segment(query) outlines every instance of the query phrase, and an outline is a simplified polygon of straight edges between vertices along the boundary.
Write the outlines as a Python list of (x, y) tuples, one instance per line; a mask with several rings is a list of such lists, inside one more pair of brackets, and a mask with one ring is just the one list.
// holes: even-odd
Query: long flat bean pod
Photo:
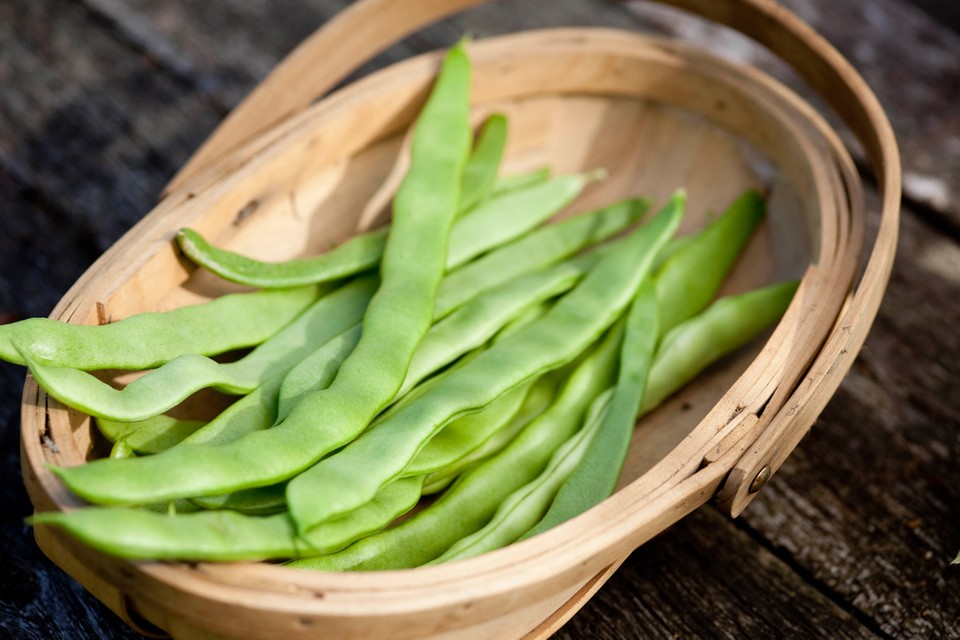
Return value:
[(719, 299), (698, 315), (678, 325), (664, 336), (654, 360), (640, 410), (641, 414), (650, 411), (692, 379), (704, 368), (719, 358), (746, 344), (783, 315), (798, 286), (798, 282), (790, 281)]
[(448, 234), (457, 208), (463, 169), (470, 147), (469, 110), (470, 66), (463, 49), (458, 45), (445, 57), (440, 75), (414, 129), (411, 165), (395, 197), (393, 225), (381, 265), (381, 285), (367, 309), (359, 343), (343, 364), (330, 387), (301, 399), (286, 419), (271, 429), (252, 433), (224, 446), (182, 445), (151, 457), (123, 460), (102, 460), (78, 467), (54, 469), (72, 491), (90, 501), (111, 504), (143, 504), (179, 498), (218, 494), (277, 483), (298, 474), (324, 456), (356, 437), (397, 393), (417, 345), (431, 324), (434, 295), (444, 272)]
[(239, 439), (248, 433), (266, 429), (285, 418), (290, 408), (281, 404), (283, 386), (292, 380), (304, 379), (304, 383), (296, 386), (303, 395), (329, 387), (343, 362), (355, 348), (360, 336), (360, 325), (356, 324), (326, 343), (288, 373), (276, 376), (254, 391), (231, 405), (213, 420), (186, 438), (183, 442), (189, 444), (223, 445)]
[(310, 353), (361, 320), (378, 283), (375, 277), (369, 276), (354, 281), (317, 301), (297, 318), (245, 356), (236, 361), (222, 364), (204, 356), (185, 354), (140, 377), (121, 390), (116, 389), (90, 374), (73, 368), (44, 365), (24, 351), (24, 358), (33, 374), (47, 393), (65, 404), (97, 417), (130, 422), (147, 419), (173, 407), (200, 389), (213, 387), (225, 393), (248, 394), (273, 376), (283, 375)]
[(226, 295), (208, 302), (163, 312), (142, 313), (106, 325), (94, 326), (70, 324), (44, 318), (32, 318), (0, 326), (0, 358), (15, 364), (26, 364), (13, 342), (35, 360), (47, 365), (70, 367), (87, 371), (110, 369), (138, 370), (156, 367), (186, 353), (213, 355), (261, 343), (292, 321), (317, 299), (326, 289), (310, 286), (280, 291), (264, 291)]
[(494, 187), (506, 145), (508, 125), (506, 117), (501, 114), (493, 114), (485, 121), (478, 134), (474, 149), (464, 169), (462, 193), (460, 203), (460, 214), (467, 212), (490, 194)]
[(473, 298), (453, 313), (433, 325), (416, 352), (398, 395), (402, 396), (424, 378), (450, 362), (463, 353), (484, 343), (508, 322), (526, 309), (565, 292), (575, 285), (584, 274), (586, 270), (571, 262), (567, 262), (514, 280)]
[(535, 383), (527, 383), (508, 392), (480, 411), (466, 415), (452, 422), (427, 442), (414, 458), (404, 471), (404, 476), (411, 477), (422, 476), (445, 468), (461, 459), (483, 444), (495, 433), (511, 421), (521, 408)]
[[(527, 424), (547, 410), (555, 398), (558, 385), (562, 376), (562, 371), (543, 376), (535, 382), (526, 397), (519, 411), (504, 425), (478, 446), (464, 456), (427, 476), (423, 488), (424, 495), (435, 493), (447, 487), (464, 471), (475, 464), (497, 453), (507, 446)], [(416, 457), (406, 472), (410, 472), (417, 463)], [(418, 454), (418, 458), (431, 445), (429, 444)]]
[(291, 562), (290, 566), (323, 570), (379, 570), (419, 566), (437, 557), (458, 540), (481, 528), (490, 519), (500, 503), (515, 490), (538, 476), (554, 450), (575, 432), (590, 401), (610, 384), (622, 333), (618, 324), (577, 366), (550, 408), (525, 426), (519, 435), (502, 451), (465, 473), (432, 504), (395, 526), (362, 539), (337, 553)]
[(298, 537), (288, 514), (284, 513), (266, 517), (251, 517), (228, 511), (209, 511), (172, 515), (140, 509), (113, 507), (109, 508), (89, 508), (68, 512), (48, 512), (36, 514), (32, 519), (32, 523), (55, 526), (66, 531), (89, 546), (117, 556), (138, 560), (247, 561), (297, 557), (311, 552), (309, 545)]
[[(789, 282), (721, 299), (696, 316), (674, 327), (665, 338), (650, 367), (648, 386), (639, 385), (643, 392), (642, 403), (630, 393), (638, 386), (625, 387), (623, 404), (617, 404), (615, 394), (607, 410), (604, 424), (584, 458), (560, 489), (550, 508), (543, 518), (522, 537), (527, 538), (547, 530), (585, 511), (610, 495), (615, 487), (636, 418), (651, 410), (717, 359), (740, 348), (782, 316), (795, 291), (797, 283)], [(623, 358), (640, 366), (647, 355), (641, 351), (639, 361), (629, 350), (637, 345), (628, 346), (625, 341)], [(619, 381), (615, 392), (620, 393), (621, 386)]]
[(522, 188), (535, 185), (544, 182), (549, 179), (551, 175), (551, 171), (549, 167), (541, 167), (528, 171), (515, 174), (499, 176), (496, 180), (493, 186), (492, 193), (496, 195)]
[(415, 505), (420, 495), (421, 478), (400, 479), (386, 488), (370, 503), (324, 526), (320, 536), (304, 538), (298, 536), (287, 513), (280, 513), (264, 517), (249, 516), (229, 511), (207, 511), (172, 514), (148, 510), (114, 507), (96, 507), (66, 512), (45, 512), (33, 516), (31, 523), (59, 527), (90, 546), (110, 554), (135, 560), (224, 561), (247, 561), (304, 557), (334, 552), (371, 533), (382, 529)]
[(659, 307), (659, 333), (663, 335), (678, 324), (702, 311), (713, 299), (733, 265), (764, 215), (764, 201), (755, 191), (747, 191), (733, 202), (719, 218), (695, 234), (682, 238), (672, 250), (670, 256), (657, 271), (655, 277)]
[(628, 315), (616, 385), (595, 401), (590, 413), (598, 423), (596, 431), (568, 478), (560, 485), (549, 508), (539, 521), (525, 522), (532, 530), (525, 535), (533, 535), (571, 518), (603, 500), (613, 492), (624, 464), (637, 415), (646, 387), (659, 336), (656, 291), (652, 281), (648, 280), (640, 289)]
[[(675, 232), (682, 216), (684, 197), (677, 193), (660, 213), (600, 260), (572, 291), (565, 295), (541, 318), (494, 345), (439, 384), (435, 390), (412, 403), (389, 420), (365, 432), (341, 450), (293, 479), (287, 486), (287, 503), (300, 529), (306, 531), (329, 518), (348, 511), (370, 500), (379, 488), (400, 474), (424, 443), (453, 418), (477, 410), (518, 385), (572, 360), (612, 324), (634, 297), (637, 288), (650, 269), (657, 254)], [(357, 475), (356, 469), (366, 469), (365, 473)]]
[(620, 232), (643, 217), (650, 205), (647, 200), (631, 199), (591, 212), (578, 215), (564, 221), (538, 229), (475, 260), (448, 274), (440, 286), (436, 299), (435, 318), (442, 318), (474, 296), (526, 274), (534, 272), (560, 261), (595, 243), (603, 241)]
[(588, 182), (596, 178), (595, 174), (572, 174), (552, 178), (543, 183), (507, 193), (477, 205), (470, 215), (460, 220), (451, 232), (447, 263), (448, 269), (454, 269), (478, 256), (527, 233), (560, 211), (577, 197)]
[[(355, 236), (322, 255), (272, 263), (257, 260), (213, 246), (194, 230), (184, 228), (177, 233), (177, 241), (184, 254), (196, 263), (228, 280), (252, 286), (272, 288), (297, 286), (340, 279), (373, 268), (379, 263), (386, 245), (389, 226)], [(465, 167), (460, 208), (461, 213), (469, 209), (492, 190), (506, 142), (507, 128), (506, 117), (495, 113), (484, 124), (479, 134), (476, 146)]]
[[(292, 370), (285, 378), (279, 392), (277, 420), (281, 421), (304, 395), (329, 384), (343, 358), (329, 355), (329, 344)], [(195, 503), (209, 509), (230, 509), (249, 514), (268, 514), (278, 512), (286, 508), (285, 483), (243, 490), (223, 495), (192, 498)], [(470, 433), (459, 440), (460, 447), (467, 447), (470, 439), (476, 441), (484, 437), (484, 431), (495, 427), (499, 416), (505, 409), (501, 405), (502, 398), (481, 411), (455, 420), (447, 427), (455, 432)], [(479, 354), (478, 350), (465, 355), (451, 367), (422, 383), (404, 395), (374, 421), (374, 425), (387, 419), (425, 393)], [(542, 315), (545, 309), (531, 307), (510, 322), (500, 335), (506, 335)], [(420, 452), (425, 455), (455, 456), (458, 452), (442, 441)], [(226, 442), (225, 435), (241, 428), (252, 430), (249, 421), (238, 425), (228, 423), (217, 435), (217, 442)], [(427, 337), (437, 328), (433, 326)], [(354, 329), (359, 335), (359, 326)], [(465, 456), (470, 451), (462, 451)]]
[[(665, 253), (669, 254), (655, 278), (655, 294), (648, 290), (635, 301), (622, 352), (620, 378), (604, 415), (603, 424), (580, 462), (561, 487), (547, 513), (524, 537), (535, 535), (579, 514), (606, 498), (614, 489), (621, 473), (658, 340), (671, 328), (701, 311), (713, 296), (763, 216), (763, 203), (755, 192), (747, 192), (733, 203), (720, 218), (699, 232), (677, 240)], [(660, 322), (660, 314), (665, 315), (665, 322)]]
[(498, 508), (489, 522), (480, 529), (456, 542), (440, 556), (431, 562), (438, 564), (472, 557), (510, 544), (537, 523), (547, 510), (560, 487), (583, 458), (601, 426), (613, 393), (609, 388), (592, 401), (585, 417), (583, 427), (555, 450), (546, 466), (536, 478), (509, 495)]

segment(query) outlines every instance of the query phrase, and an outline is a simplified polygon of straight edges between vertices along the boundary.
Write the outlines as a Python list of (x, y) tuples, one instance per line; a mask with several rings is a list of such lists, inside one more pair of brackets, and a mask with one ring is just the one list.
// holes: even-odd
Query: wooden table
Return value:
[[(558, 634), (564, 638), (743, 637), (960, 637), (960, 568), (949, 564), (960, 548), (960, 335), (960, 184), (960, 10), (956, 2), (928, 0), (791, 0), (784, 2), (823, 33), (862, 71), (888, 110), (902, 147), (906, 183), (900, 251), (885, 302), (860, 358), (810, 434), (743, 516), (733, 521), (706, 506), (636, 552), (584, 610)], [(44, 315), (90, 263), (151, 208), (164, 184), (227, 112), (298, 41), (348, 3), (338, 0), (251, 2), (238, 0), (3, 0), (0, 13), (0, 322)], [(18, 416), (23, 370), (0, 364), (0, 490), (4, 506), (0, 531), (0, 638), (139, 638), (41, 555), (22, 519), (32, 511), (19, 475)], [(450, 44), (466, 30), (478, 37), (521, 28), (556, 25), (603, 25), (670, 33), (766, 68), (794, 83), (792, 77), (741, 38), (644, 3), (606, 4), (584, 0), (529, 0), (523, 3), (498, 2), (427, 30), (380, 56), (370, 69), (414, 53)]]

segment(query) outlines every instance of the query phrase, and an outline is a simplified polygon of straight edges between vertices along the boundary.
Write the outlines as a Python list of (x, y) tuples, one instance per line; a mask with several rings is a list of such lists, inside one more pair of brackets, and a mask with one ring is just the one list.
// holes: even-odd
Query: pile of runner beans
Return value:
[[(678, 191), (657, 213), (647, 216), (648, 202), (634, 198), (546, 225), (597, 175), (552, 175), (547, 171), (498, 176), (508, 129), (504, 117), (492, 115), (473, 138), (469, 110), (470, 64), (460, 45), (450, 50), (414, 129), (409, 169), (395, 196), (391, 226), (357, 236), (321, 256), (267, 264), (213, 247), (186, 228), (178, 238), (185, 255), (223, 277), (258, 289), (163, 313), (144, 313), (103, 326), (76, 326), (35, 318), (0, 327), (0, 357), (27, 366), (49, 395), (94, 417), (100, 430), (114, 445), (112, 457), (53, 471), (69, 489), (95, 507), (38, 514), (31, 521), (59, 527), (99, 550), (133, 559), (202, 561), (277, 560), (292, 566), (327, 570), (365, 570), (411, 567), (475, 556), (553, 527), (605, 499), (616, 487), (635, 422), (718, 358), (750, 341), (781, 317), (796, 288), (793, 281), (714, 301), (723, 280), (763, 216), (763, 201), (747, 192), (701, 231), (675, 239), (685, 199)], [(179, 420), (163, 414), (206, 386), (240, 398), (209, 423)], [(148, 370), (122, 389), (115, 389), (88, 372), (105, 369)], [(251, 346), (247, 355), (222, 365), (209, 356)]]

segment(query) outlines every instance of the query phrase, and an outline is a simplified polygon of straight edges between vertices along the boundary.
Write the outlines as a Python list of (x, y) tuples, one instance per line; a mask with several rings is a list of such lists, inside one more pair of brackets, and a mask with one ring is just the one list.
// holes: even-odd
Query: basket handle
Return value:
[[(719, 504), (732, 515), (738, 515), (804, 436), (839, 385), (863, 343), (877, 311), (890, 273), (897, 242), (901, 188), (900, 158), (895, 138), (882, 106), (859, 74), (831, 45), (797, 17), (772, 0), (656, 0), (728, 26), (756, 40), (793, 67), (836, 112), (864, 146), (882, 196), (881, 221), (865, 271), (839, 319), (806, 376), (781, 410), (734, 465), (718, 493)], [(166, 192), (180, 189), (257, 135), (300, 112), (366, 60), (413, 31), (486, 0), (358, 0), (302, 43), (232, 112), (168, 185)]]

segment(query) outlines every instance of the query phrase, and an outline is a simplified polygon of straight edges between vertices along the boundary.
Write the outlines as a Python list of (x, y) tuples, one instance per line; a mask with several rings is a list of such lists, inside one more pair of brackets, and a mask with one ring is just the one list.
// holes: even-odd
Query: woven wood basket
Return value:
[[(266, 564), (131, 563), (98, 553), (50, 528), (37, 527), (36, 538), (45, 553), (126, 621), (143, 632), (185, 638), (455, 638), (545, 637), (557, 629), (598, 589), (632, 550), (714, 497), (732, 515), (737, 515), (808, 430), (848, 370), (876, 314), (895, 253), (900, 195), (899, 155), (886, 116), (861, 78), (828, 44), (788, 12), (766, 0), (669, 0), (673, 4), (738, 29), (770, 48), (794, 67), (849, 126), (865, 150), (882, 195), (881, 221), (863, 268), (864, 196), (858, 173), (837, 135), (804, 101), (758, 71), (726, 62), (687, 46), (617, 31), (569, 29), (524, 33), (473, 43), (475, 117), (501, 110), (511, 119), (507, 171), (549, 164), (561, 171), (606, 167), (611, 177), (589, 190), (571, 212), (632, 194), (662, 199), (679, 185), (689, 192), (688, 231), (751, 185), (769, 193), (769, 220), (738, 266), (727, 288), (732, 292), (790, 277), (802, 277), (802, 285), (784, 318), (766, 340), (730, 357), (639, 424), (619, 491), (591, 511), (543, 535), (455, 565), (389, 572), (334, 574), (299, 571)], [(379, 221), (402, 155), (405, 132), (425, 97), (440, 60), (437, 53), (405, 61), (313, 102), (358, 64), (405, 34), (481, 0), (360, 0), (304, 43), (234, 112), (173, 181), (163, 201), (80, 278), (52, 315), (75, 323), (100, 323), (137, 313), (193, 303), (227, 291), (227, 286), (181, 259), (172, 240), (176, 229), (190, 225), (220, 245), (271, 260), (312, 253)], [(25, 481), (36, 510), (69, 509), (80, 505), (46, 469), (45, 464), (78, 465), (105, 452), (90, 420), (47, 397), (28, 376), (23, 402), (22, 457)]]

